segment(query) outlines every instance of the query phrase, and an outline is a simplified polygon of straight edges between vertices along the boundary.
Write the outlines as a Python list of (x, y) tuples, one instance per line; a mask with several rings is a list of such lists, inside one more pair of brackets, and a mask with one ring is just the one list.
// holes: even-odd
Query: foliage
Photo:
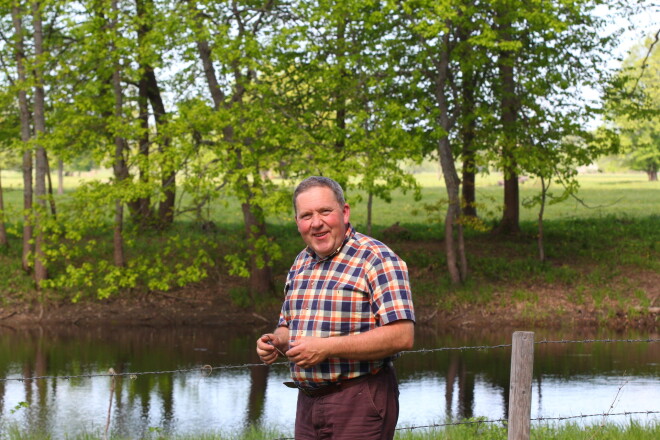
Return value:
[[(345, 185), (353, 204), (374, 197), (395, 204), (402, 191), (413, 191), (413, 206), (424, 190), (409, 170), (447, 141), (445, 166), (473, 155), (473, 167), (494, 167), (561, 181), (563, 191), (555, 196), (558, 202), (577, 189), (574, 169), (606, 150), (581, 128), (593, 111), (576, 100), (579, 86), (596, 84), (603, 76), (600, 59), (616, 34), (602, 38), (597, 35), (603, 24), (594, 11), (602, 0), (553, 1), (543, 5), (518, 0), (477, 2), (469, 0), (382, 2), (363, 0), (263, 2), (119, 0), (39, 1), (44, 27), (43, 54), (36, 56), (36, 23), (30, 13), (33, 2), (0, 1), (0, 58), (3, 68), (0, 74), (0, 168), (17, 168), (23, 152), (42, 147), (50, 159), (63, 159), (68, 169), (111, 168), (112, 176), (72, 190), (53, 217), (38, 226), (36, 233), (46, 233), (46, 260), (52, 279), (44, 284), (78, 298), (77, 286), (95, 286), (102, 297), (130, 288), (165, 289), (202, 279), (212, 260), (234, 275), (250, 277), (250, 290), (261, 294), (273, 288), (271, 271), (286, 250), (271, 228), (290, 212), (290, 193), (293, 183), (310, 174), (331, 175)], [(241, 214), (243, 226), (220, 261), (209, 258), (212, 247), (178, 233), (179, 222), (190, 220), (210, 228), (214, 212), (232, 209)], [(502, 128), (502, 78), (493, 74), (504, 51), (512, 57), (517, 93), (514, 152), (506, 157), (501, 153), (510, 140)], [(18, 93), (25, 92), (31, 104), (37, 96), (35, 72), (44, 72), (45, 126), (36, 140), (19, 141)], [(449, 219), (452, 224), (485, 228), (497, 206), (480, 219)], [(26, 81), (18, 81), (17, 41), (25, 41)], [(23, 34), (15, 35), (11, 10), (20, 12)], [(458, 188), (453, 188), (447, 205), (458, 210)], [(35, 220), (45, 213), (43, 207), (23, 214)], [(504, 10), (512, 34), (501, 31)], [(160, 246), (135, 245), (147, 236)], [(626, 9), (618, 1), (606, 2), (613, 10)], [(529, 197), (526, 205), (540, 202), (537, 196)], [(177, 252), (185, 262), (175, 262)]]
[(660, 50), (657, 46), (657, 35), (655, 41), (648, 39), (632, 49), (623, 64), (616, 79), (613, 83), (607, 96), (608, 114), (610, 122), (621, 136), (621, 150), (625, 155), (627, 163), (632, 169), (646, 172), (650, 180), (657, 180), (657, 175), (660, 168), (660, 101)]

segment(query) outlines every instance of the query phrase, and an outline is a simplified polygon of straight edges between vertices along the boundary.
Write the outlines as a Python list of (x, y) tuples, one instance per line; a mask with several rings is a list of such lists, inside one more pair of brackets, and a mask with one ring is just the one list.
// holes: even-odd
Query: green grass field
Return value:
[[(656, 440), (660, 435), (660, 424), (653, 422), (642, 424), (632, 422), (624, 425), (611, 424), (582, 426), (574, 424), (552, 425), (532, 425), (530, 439), (535, 440)], [(507, 440), (507, 431), (505, 427), (485, 423), (483, 424), (449, 426), (445, 428), (428, 430), (410, 430), (400, 429), (395, 436), (395, 440), (469, 440), (476, 439)], [(232, 434), (201, 433), (193, 435), (169, 436), (156, 429), (149, 435), (141, 438), (147, 439), (170, 440), (275, 440), (292, 439), (291, 434), (277, 432), (277, 431), (252, 428), (242, 433)], [(31, 433), (15, 428), (9, 428), (4, 435), (0, 434), (0, 440), (49, 440), (53, 437), (43, 433), (37, 434)], [(99, 440), (105, 437), (99, 434), (81, 434), (66, 437), (67, 440)], [(124, 438), (110, 435), (107, 437), (112, 440), (128, 440)]]
[[(549, 203), (544, 212), (544, 220), (582, 218), (597, 218), (612, 215), (623, 218), (633, 218), (652, 215), (660, 215), (660, 182), (649, 182), (645, 173), (631, 173), (613, 174), (584, 174), (579, 176), (580, 190), (575, 196), (556, 204)], [(422, 172), (414, 175), (422, 187), (422, 199), (416, 202), (411, 193), (405, 194), (395, 190), (391, 203), (376, 199), (373, 208), (373, 225), (384, 227), (396, 223), (428, 223), (444, 218), (446, 193), (441, 176), (432, 172)], [(499, 173), (477, 177), (477, 201), (479, 215), (489, 220), (499, 219), (502, 211), (503, 187), (498, 184), (503, 179)], [(234, 197), (218, 193), (218, 199), (210, 208), (210, 217), (213, 221), (224, 224), (242, 222), (240, 206)], [(2, 176), (6, 208), (9, 216), (18, 211), (22, 203), (22, 179), (20, 173), (13, 171), (3, 171)], [(520, 184), (521, 221), (536, 221), (539, 211), (538, 206), (525, 207), (523, 202), (540, 193), (540, 183), (532, 179)], [(367, 217), (366, 193), (349, 189), (345, 192), (352, 209), (352, 222), (357, 226), (365, 225)], [(82, 182), (94, 179), (104, 180), (110, 177), (107, 171), (64, 177), (65, 193), (72, 191)], [(291, 211), (284, 210), (270, 215), (268, 219), (270, 223), (285, 224), (291, 221)], [(555, 183), (550, 189), (550, 193), (559, 196), (563, 189)], [(180, 194), (180, 206), (185, 206), (187, 198)]]
[[(566, 292), (571, 301), (603, 308), (605, 315), (616, 313), (615, 307), (633, 310), (657, 306), (647, 286), (654, 285), (651, 274), (660, 273), (660, 182), (649, 182), (644, 173), (588, 174), (579, 176), (580, 190), (576, 197), (547, 207), (545, 215), (545, 250), (551, 264), (538, 262), (536, 242), (538, 207), (521, 208), (521, 234), (516, 237), (495, 237), (486, 230), (465, 230), (470, 278), (465, 286), (451, 286), (446, 275), (446, 262), (442, 245), (445, 191), (436, 173), (424, 172), (416, 175), (422, 186), (422, 200), (416, 202), (411, 194), (394, 193), (391, 203), (374, 200), (372, 235), (391, 245), (408, 263), (413, 284), (420, 300), (425, 296), (445, 310), (464, 304), (478, 306), (499, 301), (503, 305), (517, 298), (529, 305), (540, 295), (529, 286), (552, 285), (554, 289)], [(230, 272), (226, 255), (245, 257), (241, 207), (234, 197), (220, 194), (207, 212), (218, 228), (214, 233), (204, 232), (190, 215), (179, 218), (174, 227), (164, 232), (136, 230), (127, 225), (126, 255), (136, 263), (121, 274), (112, 271), (112, 207), (108, 206), (106, 227), (88, 230), (80, 248), (53, 262), (51, 271), (67, 287), (57, 290), (54, 297), (73, 298), (93, 296), (95, 291), (120, 276), (138, 278), (134, 287), (146, 291), (153, 289), (154, 279), (176, 288), (175, 272), (191, 265), (201, 249), (213, 260), (210, 272), (224, 277)], [(31, 278), (20, 270), (20, 230), (22, 197), (20, 174), (6, 171), (2, 174), (6, 208), (6, 220), (10, 230), (10, 248), (0, 251), (0, 300), (32, 300), (34, 296)], [(281, 254), (273, 263), (273, 274), (282, 275), (303, 244), (297, 233), (290, 208), (268, 215), (268, 231)], [(479, 177), (477, 190), (478, 212), (486, 227), (495, 226), (501, 215), (502, 186), (498, 185), (501, 175)], [(366, 196), (349, 188), (346, 198), (352, 206), (351, 221), (359, 231), (366, 232)], [(57, 197), (60, 213), (81, 179), (74, 176), (65, 179), (66, 194)], [(538, 182), (528, 181), (521, 185), (521, 201), (539, 192)], [(397, 222), (406, 229), (405, 237), (388, 237), (385, 229)], [(243, 305), (249, 304), (248, 295), (241, 288), (232, 292), (232, 299)], [(73, 265), (77, 272), (69, 272), (64, 263)], [(107, 178), (108, 173), (84, 178)], [(505, 297), (497, 298), (504, 288), (508, 291)], [(161, 282), (157, 290), (168, 290)], [(184, 194), (179, 206), (186, 206)]]

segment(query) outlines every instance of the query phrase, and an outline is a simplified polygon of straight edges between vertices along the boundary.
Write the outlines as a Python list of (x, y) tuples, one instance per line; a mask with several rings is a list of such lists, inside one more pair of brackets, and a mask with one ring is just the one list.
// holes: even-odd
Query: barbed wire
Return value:
[[(536, 341), (534, 345), (547, 344), (559, 344), (582, 343), (617, 343), (624, 342), (628, 343), (641, 342), (660, 342), (660, 339), (648, 338), (646, 339), (597, 339), (575, 340), (546, 340)], [(421, 349), (401, 352), (401, 354), (416, 353), (428, 353), (455, 350), (466, 350), (470, 349), (477, 350), (481, 350), (501, 348), (508, 348), (512, 346), (512, 344), (498, 344), (500, 345), (484, 346), (443, 347), (428, 349)]]
[(557, 341), (549, 340), (543, 340), (535, 342), (535, 344), (551, 344), (574, 343), (596, 343), (603, 342), (607, 343), (624, 342), (628, 343), (639, 342), (660, 342), (660, 339), (654, 338), (649, 338), (645, 339), (598, 339), (576, 340), (555, 340)]
[[(220, 366), (215, 367), (208, 365), (200, 366), (192, 368), (155, 371), (134, 372), (116, 373), (95, 373), (72, 375), (48, 375), (27, 377), (7, 378), (0, 378), (0, 382), (7, 381), (24, 381), (54, 379), (61, 379), (65, 380), (82, 378), (105, 377), (128, 377), (133, 380), (139, 376), (157, 374), (165, 374), (184, 373), (199, 372), (207, 376), (216, 370), (220, 370), (241, 369), (253, 367), (265, 367), (264, 363), (245, 363), (247, 364)], [(287, 364), (284, 361), (273, 365)]]
[[(587, 414), (568, 416), (543, 417), (531, 418), (530, 422), (559, 421), (582, 418), (599, 417), (621, 416), (638, 415), (642, 415), (660, 414), (660, 411), (652, 411), (629, 411), (617, 413), (609, 413)], [(508, 423), (508, 419), (498, 419), (490, 420), (476, 419), (474, 420), (465, 420), (457, 422), (450, 422), (446, 423), (416, 426), (396, 428), (396, 430), (404, 430), (425, 429), (459, 425), (464, 425), (488, 423)]]
[[(560, 421), (574, 419), (596, 417), (625, 416), (636, 415), (643, 415), (660, 414), (660, 411), (625, 411), (627, 412), (613, 413), (583, 414), (581, 415), (531, 418), (529, 422)], [(397, 431), (410, 431), (418, 429), (428, 429), (441, 428), (451, 426), (482, 424), (499, 423), (508, 424), (508, 419), (494, 419), (490, 420), (478, 419), (474, 420), (464, 420), (456, 422), (441, 423), (425, 425), (401, 427), (394, 429)], [(273, 440), (295, 440), (294, 438), (286, 437), (282, 437)]]
[[(132, 379), (145, 375), (200, 372), (208, 377), (213, 371), (220, 370), (242, 369), (254, 367), (267, 367), (262, 363), (245, 363), (238, 365), (233, 365), (215, 366), (205, 365), (191, 368), (140, 372), (110, 373), (93, 373), (73, 375), (47, 375), (27, 377), (0, 378), (0, 382), (57, 379), (66, 380), (83, 378), (104, 377), (128, 377)], [(660, 342), (660, 339), (654, 338), (648, 338), (644, 339), (597, 339), (575, 340), (548, 340), (536, 341), (535, 344), (560, 344), (589, 343), (637, 343), (644, 342), (649, 343)], [(426, 354), (436, 352), (449, 351), (456, 350), (460, 351), (467, 350), (483, 350), (505, 348), (510, 348), (512, 344), (487, 345), (478, 346), (443, 347), (433, 348), (424, 348), (416, 350), (403, 351), (401, 354)], [(273, 366), (288, 365), (288, 362), (284, 361), (273, 364)]]

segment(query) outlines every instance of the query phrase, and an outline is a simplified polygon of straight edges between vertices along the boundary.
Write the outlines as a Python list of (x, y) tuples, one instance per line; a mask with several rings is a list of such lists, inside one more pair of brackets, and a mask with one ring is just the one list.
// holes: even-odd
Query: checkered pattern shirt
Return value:
[[(298, 255), (289, 271), (285, 287), (285, 297), (278, 325), (289, 327), (290, 343), (304, 336), (328, 337), (362, 333), (398, 320), (415, 320), (407, 268), (405, 262), (383, 243), (357, 232), (349, 225), (343, 244), (334, 254), (320, 259), (308, 247)], [(389, 359), (377, 361), (361, 361), (338, 358), (330, 358), (313, 367), (303, 369), (291, 363), (292, 380), (301, 388), (317, 388), (341, 380), (350, 379), (374, 372), (381, 368)]]

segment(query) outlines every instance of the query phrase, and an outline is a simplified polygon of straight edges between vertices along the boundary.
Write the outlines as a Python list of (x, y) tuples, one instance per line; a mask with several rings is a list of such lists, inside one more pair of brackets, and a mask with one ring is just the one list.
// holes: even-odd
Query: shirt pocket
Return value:
[(364, 332), (369, 329), (374, 321), (370, 308), (369, 294), (354, 284), (338, 283), (329, 288), (325, 289), (319, 293), (319, 301), (315, 319), (318, 325), (317, 329), (320, 337), (339, 336)]

